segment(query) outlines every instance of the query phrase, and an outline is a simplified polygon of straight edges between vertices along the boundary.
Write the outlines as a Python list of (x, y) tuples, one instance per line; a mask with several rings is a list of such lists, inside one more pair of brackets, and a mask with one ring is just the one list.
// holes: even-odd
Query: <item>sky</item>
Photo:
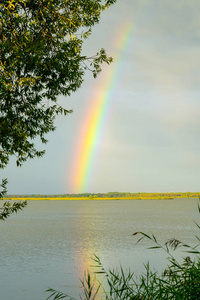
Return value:
[[(200, 75), (200, 20), (199, 16), (200, 6), (199, 0), (183, 0), (179, 1), (169, 0), (118, 0), (116, 4), (103, 13), (99, 24), (94, 27), (91, 36), (84, 44), (83, 53), (93, 55), (101, 48), (105, 48), (108, 55), (113, 57), (114, 61), (110, 66), (103, 65), (101, 74), (95, 80), (90, 72), (86, 74), (84, 83), (79, 91), (68, 97), (59, 97), (58, 102), (67, 109), (73, 109), (74, 112), (66, 117), (59, 116), (56, 121), (57, 130), (47, 135), (49, 141), (47, 145), (37, 145), (41, 149), (46, 149), (46, 156), (28, 161), (20, 168), (15, 166), (15, 158), (11, 158), (8, 168), (1, 170), (1, 178), (8, 178), (8, 194), (58, 194), (87, 192), (91, 193), (122, 192), (195, 192), (200, 191), (199, 179), (200, 175), (200, 144), (199, 140), (200, 126), (200, 93), (199, 89)], [(88, 132), (92, 127), (94, 132), (89, 141)]]

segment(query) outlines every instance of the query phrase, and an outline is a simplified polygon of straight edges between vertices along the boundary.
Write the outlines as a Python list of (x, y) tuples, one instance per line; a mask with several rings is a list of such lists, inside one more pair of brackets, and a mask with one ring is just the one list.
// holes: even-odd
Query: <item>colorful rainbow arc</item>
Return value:
[(118, 39), (118, 55), (115, 59), (114, 63), (114, 67), (111, 73), (109, 73), (104, 76), (103, 83), (100, 84), (100, 88), (96, 90), (95, 94), (93, 97), (93, 104), (90, 109), (87, 115), (78, 139), (75, 156), (73, 160), (75, 162), (73, 166), (72, 177), (72, 189), (74, 193), (84, 192), (86, 188), (90, 178), (97, 147), (101, 139), (101, 137), (104, 131), (105, 122), (108, 115), (109, 109), (114, 97), (112, 97), (115, 89), (121, 77), (121, 71), (122, 65), (126, 51), (129, 46), (132, 39), (132, 29), (133, 25), (129, 23), (124, 26)]

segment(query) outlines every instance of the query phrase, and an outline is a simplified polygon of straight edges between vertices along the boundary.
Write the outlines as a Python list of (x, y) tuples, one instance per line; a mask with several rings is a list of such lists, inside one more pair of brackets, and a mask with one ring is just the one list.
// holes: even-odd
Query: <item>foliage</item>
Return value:
[[(168, 299), (173, 300), (186, 300), (190, 299), (195, 300), (200, 298), (200, 260), (193, 261), (188, 257), (186, 257), (181, 265), (175, 261), (171, 261), (171, 265), (167, 268), (161, 276), (156, 272), (152, 272), (149, 267), (149, 264), (145, 265), (146, 272), (138, 277), (132, 272), (129, 270), (124, 271), (122, 267), (106, 271), (102, 265), (98, 257), (94, 258), (97, 263), (97, 267), (101, 270), (94, 273), (100, 273), (106, 283), (107, 284), (102, 285), (102, 279), (98, 281), (98, 288), (93, 290), (89, 297), (84, 293), (82, 299), (86, 300), (93, 299), (118, 300), (130, 300), (134, 299), (141, 300), (164, 300)], [(50, 289), (46, 291), (52, 293), (47, 299), (74, 299), (66, 294)], [(98, 292), (102, 289), (103, 291), (100, 298), (98, 298)]]
[[(17, 213), (18, 211), (23, 209), (27, 204), (27, 201), (19, 202), (14, 202), (11, 206), (10, 202), (6, 201), (0, 209), (0, 220), (4, 220), (3, 221), (13, 213)], [(7, 179), (3, 179), (1, 184), (0, 185), (2, 188), (2, 190), (0, 192), (0, 198), (3, 198), (7, 191), (6, 186), (8, 182)]]
[(18, 211), (23, 209), (27, 204), (27, 201), (19, 202), (14, 202), (11, 206), (10, 202), (6, 201), (0, 209), (0, 220), (4, 220), (3, 221), (13, 213), (17, 213)]
[(7, 193), (7, 189), (6, 186), (8, 182), (7, 179), (2, 179), (2, 184), (1, 182), (0, 186), (2, 189), (0, 192), (0, 199), (4, 197), (3, 196)]
[[(94, 300), (98, 294), (99, 291), (101, 287), (101, 284), (99, 283), (96, 284), (96, 278), (92, 278), (90, 273), (85, 271), (84, 278), (80, 280), (83, 292), (83, 296), (84, 298), (81, 297), (81, 299), (90, 300)], [(76, 300), (75, 298), (56, 290), (51, 288), (50, 288), (45, 291), (49, 293), (51, 293), (50, 294), (46, 300), (51, 299), (58, 300), (63, 299)]]
[[(84, 41), (91, 33), (92, 26), (99, 22), (101, 13), (117, 0), (16, 0), (0, 1), (0, 127), (0, 168), (4, 168), (8, 164), (10, 155), (15, 155), (17, 166), (21, 166), (27, 159), (42, 156), (45, 151), (39, 151), (35, 148), (34, 139), (38, 136), (43, 144), (47, 142), (45, 135), (49, 132), (55, 130), (54, 122), (56, 115), (72, 113), (72, 111), (61, 107), (57, 101), (59, 95), (69, 96), (81, 86), (86, 71), (91, 70), (95, 78), (100, 71), (102, 62), (110, 63), (112, 58), (107, 57), (105, 50), (101, 49), (97, 54), (91, 57), (82, 54), (82, 46)], [(17, 212), (25, 206), (27, 202), (10, 204), (6, 201), (1, 209), (0, 219), (4, 220), (13, 212)], [(6, 194), (6, 180), (2, 180), (0, 199)]]
[[(150, 271), (149, 264), (145, 265), (145, 271), (142, 275), (137, 276), (129, 270), (125, 270), (121, 267), (118, 269), (112, 269), (106, 270), (97, 256), (94, 257), (95, 267), (94, 277), (97, 281), (97, 285), (92, 284), (92, 290), (91, 287), (91, 277), (85, 277), (86, 284), (82, 284), (84, 291), (82, 299), (89, 300), (99, 299), (112, 300), (189, 300), (187, 299), (194, 300), (200, 299), (200, 252), (197, 247), (200, 247), (200, 238), (197, 236), (198, 243), (194, 248), (175, 239), (168, 240), (164, 245), (160, 244), (154, 235), (150, 236), (142, 232), (135, 232), (134, 236), (139, 236), (138, 243), (144, 238), (155, 244), (148, 249), (161, 249), (168, 254), (168, 266), (161, 275), (156, 271)], [(192, 258), (190, 256), (186, 256), (181, 263), (176, 260), (170, 251), (181, 247), (185, 247), (184, 248), (188, 254), (197, 255)], [(65, 298), (72, 299), (67, 295), (60, 292), (54, 293), (54, 289), (50, 289), (51, 295), (47, 298), (52, 300)], [(89, 292), (85, 294), (85, 288)], [(200, 205), (198, 205), (199, 213), (200, 211)], [(199, 229), (200, 229), (200, 225), (196, 224)], [(101, 295), (99, 295), (99, 291), (101, 291)]]
[(72, 111), (61, 107), (57, 101), (58, 95), (69, 96), (81, 86), (86, 71), (90, 70), (95, 78), (101, 70), (101, 65), (104, 61), (109, 64), (112, 60), (103, 49), (91, 57), (82, 54), (83, 41), (91, 34), (91, 29), (100, 19), (101, 13), (117, 0), (8, 0), (0, 2), (0, 126), (0, 167), (4, 168), (8, 163), (10, 155), (15, 155), (19, 166), (29, 158), (42, 156), (45, 151), (37, 151), (33, 141), (38, 136), (42, 143), (46, 143), (45, 134), (51, 131), (55, 130), (54, 121), (56, 115), (69, 113)]

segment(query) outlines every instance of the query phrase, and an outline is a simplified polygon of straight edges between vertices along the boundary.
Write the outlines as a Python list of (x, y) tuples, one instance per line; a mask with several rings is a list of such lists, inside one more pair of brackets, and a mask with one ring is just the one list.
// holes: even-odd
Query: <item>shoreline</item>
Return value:
[[(0, 200), (7, 201), (110, 201), (131, 200), (138, 200), (136, 201), (143, 200), (169, 200), (184, 199), (185, 197), (174, 197), (176, 198), (170, 197), (162, 197), (140, 198), (130, 198), (116, 197), (108, 198), (110, 197), (100, 198), (101, 197), (97, 198), (97, 197), (90, 199), (92, 198), (86, 197), (43, 197), (6, 197)], [(188, 197), (186, 198), (194, 199), (199, 197)]]

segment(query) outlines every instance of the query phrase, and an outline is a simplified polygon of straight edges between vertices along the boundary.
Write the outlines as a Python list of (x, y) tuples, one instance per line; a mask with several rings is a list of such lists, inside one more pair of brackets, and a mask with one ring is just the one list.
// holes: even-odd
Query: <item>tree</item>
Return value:
[[(106, 51), (102, 49), (92, 57), (88, 57), (82, 54), (82, 46), (84, 41), (91, 33), (92, 26), (99, 22), (101, 13), (117, 0), (8, 0), (0, 2), (0, 168), (4, 168), (8, 164), (10, 155), (15, 155), (17, 166), (21, 166), (27, 159), (42, 156), (45, 151), (39, 151), (35, 148), (34, 139), (38, 136), (42, 143), (46, 143), (45, 134), (55, 130), (54, 122), (56, 115), (65, 114), (73, 112), (60, 106), (57, 102), (58, 95), (68, 96), (79, 88), (83, 82), (86, 70), (91, 70), (95, 78), (100, 71), (102, 62), (110, 63), (113, 59), (106, 56)], [(0, 219), (4, 220), (11, 214), (23, 208), (27, 204), (26, 201), (21, 203), (15, 203), (11, 206), (7, 201), (0, 209)], [(0, 198), (6, 193), (6, 186), (7, 180), (2, 180)]]
[(21, 166), (28, 158), (41, 157), (45, 152), (35, 149), (34, 140), (38, 136), (42, 143), (46, 143), (45, 134), (55, 130), (54, 121), (56, 115), (69, 113), (73, 111), (62, 108), (56, 100), (59, 95), (69, 96), (79, 88), (83, 82), (86, 70), (91, 70), (95, 78), (100, 71), (102, 62), (110, 63), (113, 59), (107, 56), (104, 48), (90, 58), (82, 54), (82, 46), (84, 41), (91, 33), (92, 27), (99, 22), (101, 13), (117, 0), (9, 0), (0, 2), (0, 167), (3, 168), (8, 164), (10, 155), (15, 155), (17, 165)]

